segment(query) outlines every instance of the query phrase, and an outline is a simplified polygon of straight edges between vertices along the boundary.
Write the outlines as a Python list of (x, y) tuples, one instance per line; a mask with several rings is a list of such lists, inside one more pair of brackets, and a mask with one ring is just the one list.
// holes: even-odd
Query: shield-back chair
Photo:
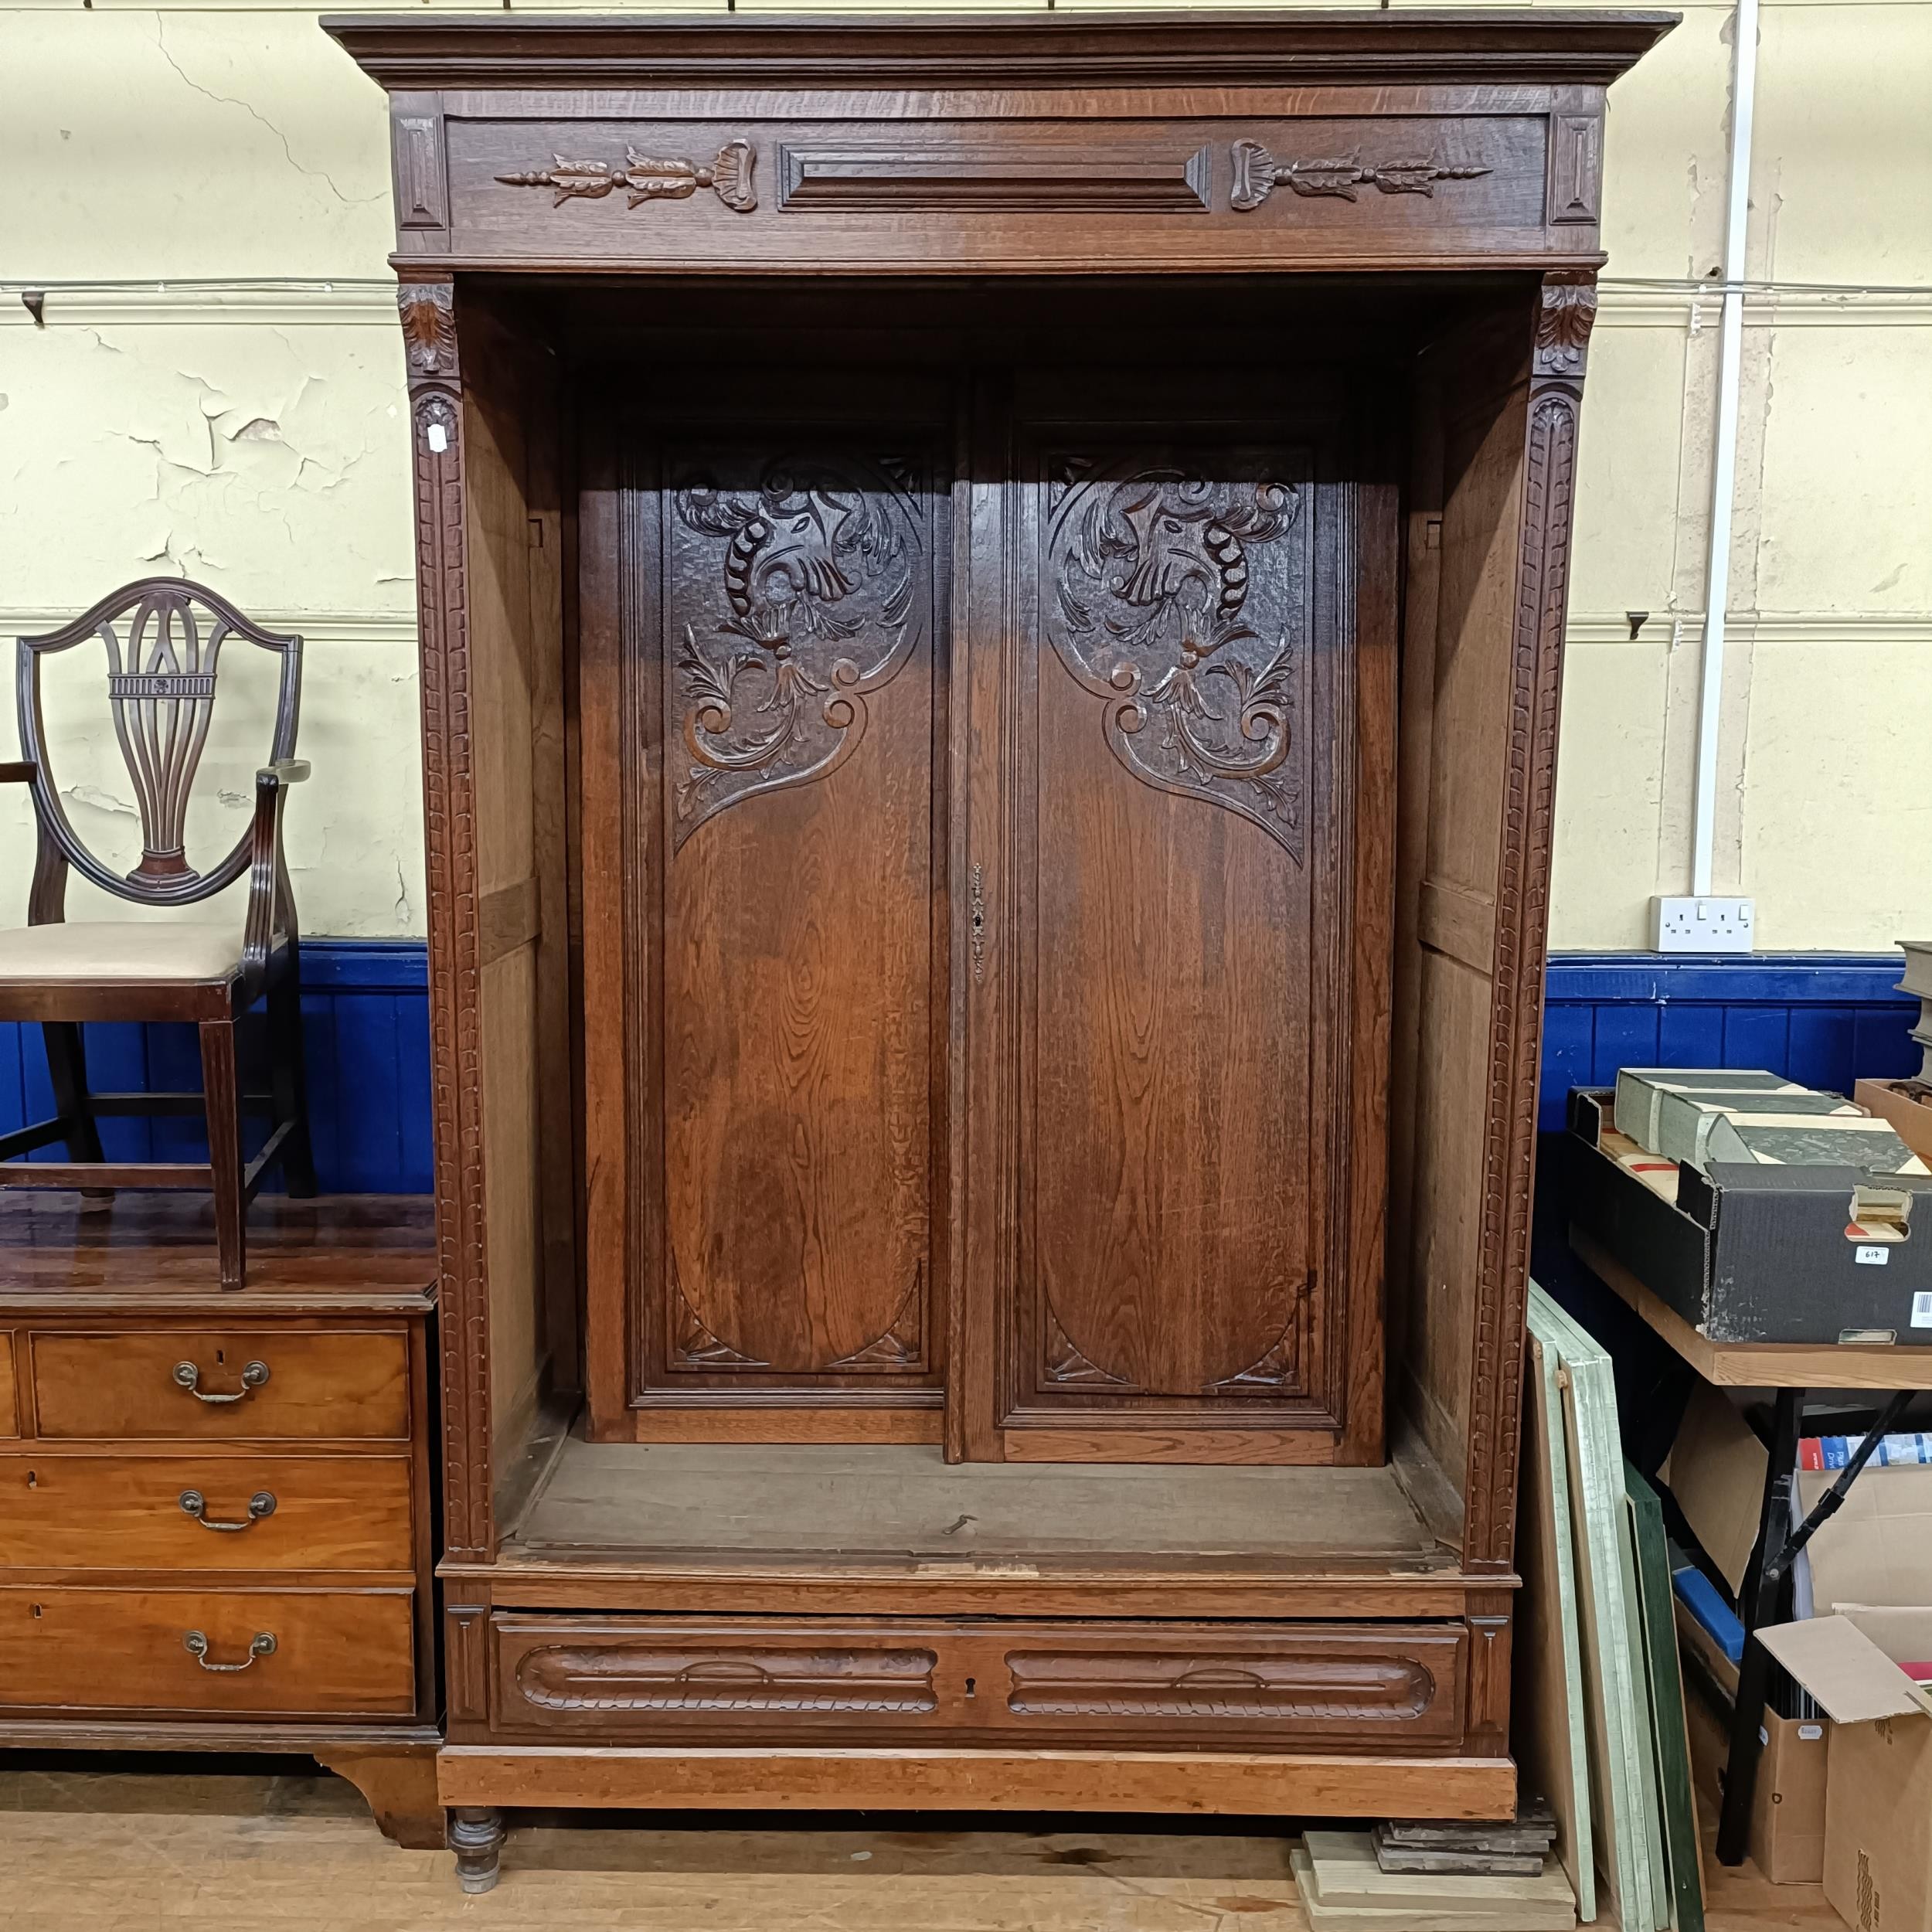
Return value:
[[(272, 1162), (294, 1196), (314, 1195), (299, 1006), (299, 934), (281, 837), (287, 791), (310, 770), (294, 756), (299, 716), (301, 639), (263, 631), (213, 591), (177, 579), (146, 579), (117, 590), (62, 629), (18, 640), (19, 763), (0, 764), (0, 781), (30, 787), (38, 832), (26, 926), (0, 930), (0, 1019), (40, 1024), (56, 1113), (0, 1138), (0, 1185), (81, 1190), (186, 1187), (211, 1190), (222, 1285), (240, 1287), (245, 1277), (245, 1210)], [(105, 647), (107, 703), (140, 815), (141, 862), (124, 876), (100, 859), (77, 834), (57, 788), (46, 740), (40, 674), (46, 658), (97, 638)], [(188, 806), (212, 719), (221, 651), (236, 642), (279, 654), (280, 675), (269, 760), (257, 773), (252, 825), (233, 849), (205, 872), (191, 867), (185, 849)], [(81, 1024), (98, 1021), (195, 1022), (199, 1029), (202, 1093), (94, 1093), (88, 1087)], [(107, 1161), (96, 1122), (102, 1117), (197, 1114), (207, 1119), (208, 1163)], [(249, 875), (247, 910), (241, 923), (164, 920), (66, 921), (64, 900), (70, 868), (119, 898), (150, 909), (190, 906)], [(241, 1093), (235, 1043), (237, 1019), (266, 995), (271, 1092), (257, 1097)], [(243, 1158), (243, 1107), (272, 1114), (268, 1136), (252, 1160)], [(21, 1158), (56, 1141), (66, 1144), (63, 1164)]]

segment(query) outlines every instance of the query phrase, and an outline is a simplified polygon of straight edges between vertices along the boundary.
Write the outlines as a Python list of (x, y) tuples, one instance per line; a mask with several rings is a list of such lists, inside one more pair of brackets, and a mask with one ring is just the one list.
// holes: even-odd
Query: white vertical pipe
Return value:
[(1695, 779), (1692, 893), (1701, 897), (1711, 893), (1716, 829), (1718, 743), (1724, 664), (1741, 379), (1743, 282), (1745, 276), (1758, 32), (1758, 0), (1738, 0), (1734, 21), (1733, 100), (1730, 133), (1727, 219), (1724, 251), (1717, 400)]

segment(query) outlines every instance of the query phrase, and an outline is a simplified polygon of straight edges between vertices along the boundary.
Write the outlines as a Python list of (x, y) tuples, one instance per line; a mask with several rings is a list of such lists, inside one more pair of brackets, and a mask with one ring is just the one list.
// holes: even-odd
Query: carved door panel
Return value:
[[(628, 1429), (644, 1438), (937, 1439), (944, 1343), (943, 1015), (946, 992), (943, 858), (947, 476), (930, 430), (787, 428), (762, 413), (757, 428), (651, 423), (630, 439), (618, 496), (619, 672), (614, 769), (584, 730), (585, 815), (607, 800), (624, 827), (624, 992), (615, 1004), (586, 986), (586, 1054), (615, 1053), (626, 1063)], [(583, 703), (587, 721), (600, 702), (587, 642)], [(587, 825), (586, 866), (600, 841)]]
[(1379, 1455), (1379, 1134), (1359, 1137), (1358, 1074), (1380, 1084), (1386, 876), (1358, 903), (1355, 849), (1383, 813), (1358, 782), (1364, 730), (1386, 749), (1386, 692), (1358, 679), (1363, 532), (1392, 553), (1391, 499), (1351, 466), (1338, 410), (1270, 409), (1262, 392), (1139, 383), (1117, 393), (1044, 376), (1017, 380), (1009, 424), (988, 405), (981, 429), (1008, 449), (998, 501), (977, 482), (968, 647), (975, 756), (970, 842), (976, 923), (963, 1369), (950, 1437), (956, 1454), (1054, 1460), (1359, 1461)]

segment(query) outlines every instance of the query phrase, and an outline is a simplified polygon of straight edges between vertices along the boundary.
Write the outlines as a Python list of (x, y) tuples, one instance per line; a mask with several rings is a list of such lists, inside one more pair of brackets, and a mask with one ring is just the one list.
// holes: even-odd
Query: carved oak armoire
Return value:
[(1605, 93), (1671, 19), (1556, 9), (623, 20), (387, 15), (325, 24), (389, 95), (420, 589), (444, 1376), (448, 1741), (438, 1767), (468, 1883), (491, 1882), (505, 1806), (981, 1807), (1485, 1817), (1508, 1813), (1512, 1521), (1553, 781), (1578, 411), (1595, 295)]

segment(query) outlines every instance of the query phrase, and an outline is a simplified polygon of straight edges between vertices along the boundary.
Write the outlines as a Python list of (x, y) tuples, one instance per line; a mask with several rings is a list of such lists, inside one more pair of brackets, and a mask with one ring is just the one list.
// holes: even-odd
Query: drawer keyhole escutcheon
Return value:
[(240, 1387), (233, 1393), (209, 1393), (199, 1388), (200, 1369), (189, 1360), (176, 1363), (172, 1372), (172, 1380), (199, 1401), (213, 1405), (230, 1404), (240, 1401), (267, 1383), (270, 1377), (269, 1366), (260, 1360), (251, 1360), (241, 1370)]
[(202, 1670), (214, 1673), (235, 1674), (250, 1668), (258, 1659), (274, 1654), (277, 1641), (272, 1633), (259, 1632), (252, 1638), (247, 1657), (240, 1662), (226, 1663), (209, 1661), (209, 1641), (205, 1633), (192, 1629), (183, 1634), (183, 1645)]
[(277, 1501), (273, 1493), (264, 1490), (256, 1492), (248, 1501), (247, 1517), (238, 1521), (210, 1518), (206, 1513), (206, 1500), (202, 1492), (192, 1488), (182, 1491), (178, 1499), (180, 1509), (208, 1530), (231, 1533), (247, 1531), (257, 1521), (274, 1513)]

